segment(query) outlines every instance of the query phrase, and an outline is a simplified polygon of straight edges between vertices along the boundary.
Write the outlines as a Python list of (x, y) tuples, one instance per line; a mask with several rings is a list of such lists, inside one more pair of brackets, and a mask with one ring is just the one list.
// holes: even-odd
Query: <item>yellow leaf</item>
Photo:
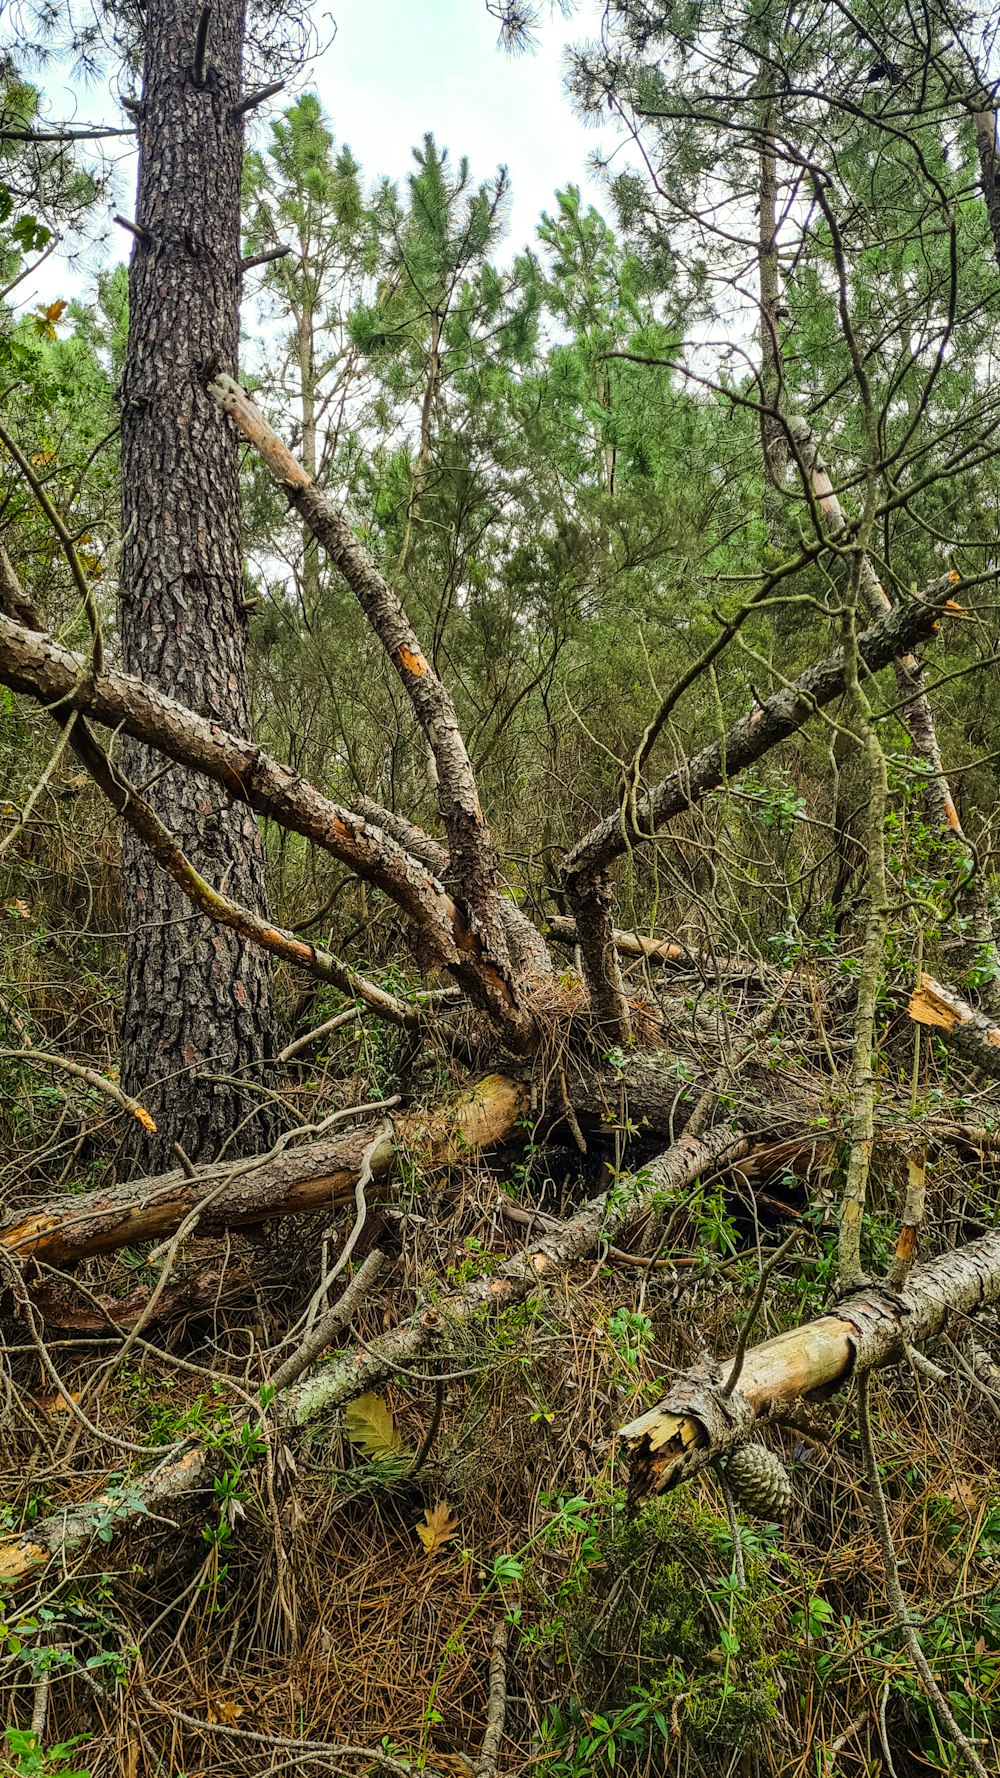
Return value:
[(453, 1516), (450, 1507), (445, 1503), (439, 1502), (432, 1508), (426, 1508), (424, 1514), (424, 1523), (416, 1525), (417, 1534), (428, 1557), (434, 1555), (456, 1536), (457, 1522)]
[(141, 1105), (136, 1103), (132, 1107), (133, 1114), (140, 1123), (144, 1129), (152, 1133), (156, 1132), (157, 1127), (152, 1117), (146, 1109)]
[(381, 1398), (369, 1393), (361, 1396), (349, 1403), (345, 1411), (345, 1428), (350, 1441), (372, 1459), (383, 1460), (399, 1456), (402, 1452), (402, 1440), (387, 1403)]
[(41, 337), (56, 338), (55, 327), (62, 317), (67, 306), (66, 300), (60, 300), (48, 305), (40, 306), (32, 318), (36, 333)]
[(206, 1714), (210, 1722), (225, 1724), (234, 1724), (244, 1713), (244, 1706), (234, 1700), (226, 1698), (216, 1698), (210, 1702)]

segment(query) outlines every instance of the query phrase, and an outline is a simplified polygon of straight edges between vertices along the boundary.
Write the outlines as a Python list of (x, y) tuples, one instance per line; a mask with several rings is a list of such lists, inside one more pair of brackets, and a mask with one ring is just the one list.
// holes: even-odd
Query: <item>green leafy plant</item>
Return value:
[(13, 1778), (91, 1778), (90, 1769), (68, 1764), (73, 1760), (75, 1749), (89, 1738), (81, 1735), (43, 1748), (37, 1736), (32, 1732), (9, 1727), (5, 1731), (5, 1739), (11, 1764), (5, 1768)]

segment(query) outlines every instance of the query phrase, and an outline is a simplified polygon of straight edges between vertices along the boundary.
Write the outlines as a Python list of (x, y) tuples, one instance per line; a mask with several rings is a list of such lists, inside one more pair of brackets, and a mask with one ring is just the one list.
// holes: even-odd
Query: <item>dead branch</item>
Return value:
[[(305, 1375), (282, 1395), (278, 1409), (279, 1421), (289, 1432), (336, 1408), (391, 1375), (397, 1367), (434, 1345), (447, 1347), (449, 1335), (534, 1294), (605, 1240), (611, 1239), (661, 1192), (682, 1190), (703, 1172), (739, 1160), (750, 1146), (742, 1134), (720, 1126), (698, 1141), (684, 1137), (644, 1168), (641, 1175), (584, 1205), (557, 1236), (544, 1235), (492, 1272), (476, 1278), (368, 1342), (355, 1344), (331, 1361)], [(150, 1514), (158, 1516), (209, 1483), (220, 1454), (200, 1444), (168, 1458), (121, 1489), (106, 1492), (36, 1522), (27, 1533), (0, 1542), (0, 1581), (15, 1582), (35, 1574), (55, 1557), (63, 1560), (83, 1552), (99, 1534), (106, 1541)]]
[[(664, 937), (652, 937), (642, 933), (614, 928), (612, 938), (616, 949), (621, 956), (676, 968), (691, 970), (710, 960), (702, 958), (677, 940)], [(579, 942), (577, 921), (565, 916), (555, 916), (549, 919), (547, 928), (548, 936), (561, 945), (574, 946)]]
[(36, 633), (0, 612), (0, 681), (46, 705), (79, 710), (223, 785), (230, 795), (289, 830), (304, 835), (385, 893), (412, 920), (427, 954), (451, 972), (473, 1001), (490, 1012), (515, 1048), (526, 1042), (525, 1016), (515, 1006), (510, 985), (489, 957), (460, 906), (433, 875), (384, 830), (325, 797), (289, 767), (281, 765), (253, 743), (198, 715), (147, 683), (112, 670), (91, 674), (86, 664), (47, 634)]
[[(720, 740), (711, 743), (637, 800), (634, 820), (617, 809), (582, 838), (563, 863), (563, 879), (567, 890), (606, 869), (629, 849), (647, 842), (675, 815), (688, 810), (805, 725), (811, 715), (843, 693), (847, 679), (844, 652), (839, 648), (741, 717)], [(928, 588), (920, 599), (900, 603), (858, 638), (861, 661), (868, 674), (878, 673), (901, 653), (935, 633), (943, 614), (961, 611), (955, 602), (956, 582), (949, 574)]]
[[(79, 759), (119, 815), (147, 847), (158, 864), (170, 876), (190, 902), (213, 921), (235, 930), (241, 937), (309, 973), (335, 984), (347, 996), (362, 1001), (373, 1015), (405, 1027), (417, 1028), (422, 1023), (420, 1008), (404, 1002), (339, 962), (336, 958), (282, 930), (209, 884), (198, 872), (166, 825), (106, 752), (84, 717), (77, 714), (68, 739)], [(44, 631), (32, 602), (23, 594), (11, 562), (0, 545), (0, 608), (38, 635)], [(126, 1107), (140, 1117), (132, 1100)]]
[(898, 1294), (876, 1284), (848, 1296), (827, 1315), (760, 1344), (746, 1352), (736, 1390), (726, 1399), (722, 1389), (734, 1365), (732, 1357), (700, 1366), (678, 1379), (660, 1403), (620, 1430), (630, 1452), (630, 1493), (633, 1499), (670, 1490), (745, 1441), (753, 1426), (786, 1410), (801, 1397), (834, 1388), (874, 1368), (899, 1363), (909, 1347), (918, 1347), (939, 1333), (951, 1315), (966, 1315), (1000, 1299), (1000, 1234), (991, 1234), (965, 1247), (948, 1252), (910, 1275), (906, 1289)]
[(506, 1619), (500, 1619), (495, 1626), (491, 1649), (489, 1694), (486, 1725), (480, 1755), (474, 1766), (475, 1778), (496, 1778), (500, 1748), (505, 1728), (507, 1705), (507, 1655), (509, 1640), (509, 1626)]
[(1000, 1079), (1000, 1027), (987, 1016), (971, 1007), (954, 991), (923, 972), (909, 1002), (908, 1011), (913, 1022), (937, 1029), (947, 1046), (992, 1077)]
[[(502, 972), (512, 969), (504, 925), (500, 915), (500, 885), (497, 861), (480, 804), (475, 776), (450, 693), (424, 654), (404, 608), (342, 513), (318, 490), (308, 474), (273, 431), (253, 401), (233, 378), (219, 371), (207, 387), (286, 493), (307, 527), (340, 570), (397, 673), (432, 752), (437, 774), (440, 813), (447, 833), (451, 865), (492, 960)], [(529, 1018), (525, 1034), (529, 1037), (533, 1027)]]
[[(39, 1258), (59, 1266), (140, 1241), (168, 1237), (205, 1199), (212, 1199), (199, 1223), (199, 1233), (208, 1234), (281, 1216), (318, 1213), (353, 1197), (364, 1154), (374, 1135), (371, 1123), (347, 1134), (261, 1158), (259, 1164), (217, 1165), (200, 1169), (193, 1178), (183, 1170), (145, 1180), (128, 1182), (48, 1203), (19, 1214), (0, 1229), (0, 1248), (22, 1259)], [(397, 1116), (371, 1160), (373, 1181), (380, 1185), (393, 1174), (399, 1154), (409, 1154), (430, 1166), (443, 1166), (505, 1139), (528, 1100), (527, 1089), (500, 1075), (489, 1075), (477, 1082), (444, 1109), (432, 1113), (408, 1112)]]

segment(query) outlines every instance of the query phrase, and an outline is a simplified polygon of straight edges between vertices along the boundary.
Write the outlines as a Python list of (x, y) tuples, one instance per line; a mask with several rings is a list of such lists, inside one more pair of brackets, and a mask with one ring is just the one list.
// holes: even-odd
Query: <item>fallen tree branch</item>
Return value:
[(213, 1310), (230, 1301), (237, 1301), (246, 1295), (257, 1270), (244, 1263), (224, 1264), (220, 1247), (211, 1259), (160, 1292), (153, 1303), (154, 1286), (141, 1284), (122, 1297), (95, 1294), (90, 1288), (80, 1292), (76, 1280), (45, 1273), (41, 1283), (29, 1283), (28, 1294), (33, 1311), (46, 1327), (68, 1332), (104, 1334), (124, 1333), (162, 1321), (174, 1322)]
[[(703, 1173), (742, 1158), (750, 1145), (742, 1134), (720, 1126), (698, 1141), (684, 1137), (645, 1167), (638, 1181), (619, 1183), (614, 1190), (585, 1204), (566, 1224), (558, 1236), (542, 1236), (489, 1274), (480, 1275), (368, 1342), (360, 1342), (300, 1379), (274, 1404), (279, 1422), (291, 1432), (390, 1377), (398, 1366), (437, 1344), (447, 1346), (449, 1335), (534, 1294), (605, 1240), (612, 1239), (629, 1221), (664, 1191), (680, 1191)], [(57, 1556), (61, 1562), (83, 1553), (98, 1536), (106, 1541), (150, 1514), (160, 1515), (211, 1482), (215, 1465), (222, 1460), (218, 1448), (198, 1444), (119, 1487), (39, 1520), (26, 1533), (0, 1541), (0, 1582), (12, 1583), (35, 1574)]]
[[(636, 801), (634, 821), (617, 809), (582, 838), (563, 863), (563, 881), (568, 893), (581, 881), (606, 869), (629, 849), (649, 841), (667, 821), (701, 801), (803, 726), (812, 714), (845, 692), (847, 669), (843, 649), (838, 649), (741, 717), (722, 738), (708, 745)], [(942, 615), (960, 610), (953, 596), (957, 590), (955, 577), (949, 574), (928, 588), (920, 599), (902, 602), (857, 638), (862, 665), (870, 675), (891, 664), (897, 655), (935, 633)]]
[(129, 1113), (147, 1129), (156, 1129), (148, 1111), (117, 1084), (90, 1067), (29, 1045), (20, 1049), (0, 1048), (0, 1058), (20, 1061), (33, 1068), (49, 1067), (78, 1079), (90, 1088), (108, 1098), (121, 1109)]
[(898, 1294), (875, 1284), (851, 1294), (821, 1318), (776, 1336), (746, 1352), (734, 1394), (726, 1399), (722, 1389), (733, 1367), (733, 1358), (711, 1362), (679, 1377), (658, 1405), (621, 1429), (620, 1436), (630, 1450), (630, 1497), (633, 1501), (672, 1489), (742, 1443), (756, 1423), (785, 1411), (797, 1400), (819, 1390), (828, 1391), (872, 1369), (900, 1362), (908, 1350), (938, 1335), (951, 1315), (965, 1315), (1000, 1300), (1000, 1234), (993, 1233), (911, 1272), (907, 1287)]
[(503, 1740), (507, 1709), (507, 1655), (509, 1640), (509, 1623), (502, 1617), (497, 1623), (492, 1637), (487, 1718), (480, 1754), (473, 1766), (475, 1778), (496, 1778), (500, 1748)]
[(525, 1046), (528, 1034), (524, 1015), (515, 1007), (510, 986), (489, 956), (464, 911), (431, 872), (386, 832), (349, 809), (330, 801), (289, 767), (281, 765), (253, 743), (194, 713), (148, 683), (109, 669), (96, 673), (47, 633), (38, 633), (0, 612), (0, 682), (50, 707), (79, 710), (222, 785), (232, 797), (321, 847), (385, 893), (414, 922), (422, 949), (450, 971), (476, 1004), (488, 1011), (516, 1048)]
[[(612, 934), (614, 946), (621, 956), (689, 970), (698, 968), (705, 960), (675, 939), (654, 937), (634, 931), (615, 928)], [(560, 945), (575, 946), (578, 942), (578, 929), (576, 919), (564, 916), (555, 916), (548, 919), (547, 930), (548, 936)]]
[[(285, 961), (337, 986), (346, 995), (361, 1001), (376, 1016), (403, 1027), (418, 1028), (423, 1020), (418, 1006), (410, 1005), (348, 968), (330, 954), (277, 927), (252, 910), (237, 903), (202, 877), (166, 825), (106, 752), (83, 715), (77, 715), (69, 740), (79, 759), (122, 820), (128, 825), (193, 905), (215, 922), (236, 931), (241, 937)], [(6, 551), (0, 546), (0, 608), (37, 634), (44, 631), (32, 602), (24, 595)], [(126, 1107), (143, 1121), (147, 1114), (130, 1101)]]
[[(345, 517), (319, 489), (276, 434), (246, 391), (229, 375), (220, 371), (206, 384), (209, 391), (285, 492), (306, 526), (342, 574), (395, 669), (434, 757), (440, 813), (447, 835), (452, 869), (493, 961), (501, 971), (511, 970), (506, 933), (500, 910), (501, 897), (498, 864), (480, 802), (473, 768), (450, 693), (424, 654), (405, 609)], [(529, 1018), (527, 1035), (534, 1029)]]
[[(199, 1233), (208, 1234), (281, 1216), (316, 1213), (352, 1199), (365, 1152), (374, 1134), (371, 1123), (346, 1135), (262, 1157), (258, 1166), (223, 1164), (203, 1168), (193, 1178), (182, 1170), (143, 1181), (132, 1181), (48, 1203), (18, 1215), (0, 1230), (0, 1249), (24, 1259), (35, 1257), (62, 1266), (96, 1253), (170, 1235), (203, 1200), (212, 1199), (199, 1223)], [(399, 1152), (411, 1154), (427, 1166), (442, 1166), (503, 1140), (528, 1102), (527, 1089), (501, 1075), (488, 1075), (439, 1112), (403, 1112), (394, 1121), (371, 1160), (373, 1181), (379, 1185), (393, 1174)]]

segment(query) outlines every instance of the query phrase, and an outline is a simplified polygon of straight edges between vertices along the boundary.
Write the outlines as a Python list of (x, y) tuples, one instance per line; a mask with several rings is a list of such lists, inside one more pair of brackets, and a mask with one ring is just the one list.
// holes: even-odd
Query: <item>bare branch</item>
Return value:
[[(709, 745), (637, 800), (633, 819), (617, 810), (583, 837), (564, 862), (563, 873), (566, 889), (605, 869), (629, 849), (647, 842), (674, 816), (697, 804), (763, 755), (806, 724), (810, 716), (842, 694), (846, 683), (844, 652), (840, 649), (812, 666), (788, 687), (783, 687), (737, 721), (723, 737)], [(922, 598), (902, 603), (857, 638), (864, 670), (873, 675), (891, 663), (896, 655), (936, 632), (940, 618), (949, 611), (961, 613), (954, 599), (959, 577), (949, 574), (926, 590)]]
[(118, 728), (180, 763), (222, 784), (232, 797), (322, 847), (388, 895), (414, 923), (421, 948), (441, 966), (448, 968), (473, 1001), (490, 1013), (508, 1044), (523, 1051), (534, 1043), (534, 1021), (516, 1005), (510, 987), (456, 903), (433, 875), (385, 832), (323, 796), (288, 766), (282, 766), (253, 743), (196, 714), (147, 683), (109, 669), (92, 676), (82, 661), (48, 635), (35, 633), (0, 613), (0, 681), (46, 705), (80, 710), (108, 726)]
[(342, 573), (397, 672), (433, 754), (437, 771), (440, 811), (447, 835), (452, 869), (490, 955), (505, 978), (511, 974), (511, 962), (500, 907), (500, 888), (497, 862), (479, 800), (475, 777), (451, 696), (424, 654), (405, 610), (345, 518), (317, 488), (237, 381), (220, 371), (208, 382), (208, 389), (284, 490), (306, 525)]
[[(250, 1163), (220, 1163), (189, 1174), (182, 1169), (149, 1179), (133, 1181), (46, 1203), (18, 1214), (0, 1230), (0, 1250), (22, 1259), (30, 1257), (61, 1265), (139, 1241), (169, 1237), (198, 1206), (205, 1205), (198, 1228), (207, 1234), (281, 1216), (319, 1213), (353, 1198), (362, 1158), (374, 1135), (370, 1123), (348, 1134), (287, 1149)], [(393, 1175), (399, 1154), (414, 1153), (425, 1166), (440, 1166), (504, 1139), (528, 1100), (527, 1089), (499, 1075), (488, 1075), (434, 1114), (411, 1111), (398, 1115), (371, 1160), (372, 1180), (381, 1185)]]

